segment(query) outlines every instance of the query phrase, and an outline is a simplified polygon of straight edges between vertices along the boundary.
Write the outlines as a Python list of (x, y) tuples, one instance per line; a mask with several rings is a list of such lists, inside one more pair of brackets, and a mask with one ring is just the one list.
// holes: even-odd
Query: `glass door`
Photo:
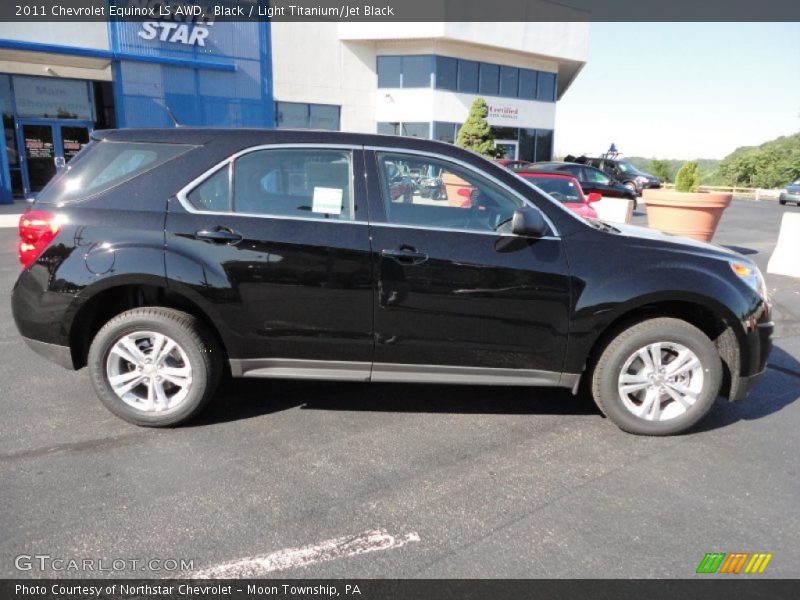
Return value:
[(496, 147), (502, 150), (503, 154), (500, 158), (511, 160), (518, 160), (518, 142), (512, 141), (499, 140), (495, 142)]
[(56, 155), (55, 134), (53, 125), (47, 124), (21, 123), (20, 128), (24, 162), (23, 171), (23, 187), (26, 195), (39, 192), (55, 174), (57, 170), (55, 159)]
[(91, 129), (90, 123), (36, 120), (18, 120), (18, 144), (21, 149), (23, 189), (26, 195), (37, 194), (60, 169), (64, 168), (69, 161), (89, 142)]

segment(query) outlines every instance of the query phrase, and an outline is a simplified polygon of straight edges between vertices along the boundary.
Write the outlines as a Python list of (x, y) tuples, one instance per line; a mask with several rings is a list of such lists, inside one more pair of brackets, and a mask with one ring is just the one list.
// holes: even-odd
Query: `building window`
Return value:
[(458, 63), (458, 91), (468, 93), (478, 93), (479, 69), (479, 63), (473, 61), (459, 60)]
[(457, 91), (458, 87), (458, 60), (454, 58), (438, 56), (435, 59), (435, 88), (453, 91)]
[(529, 69), (519, 69), (519, 98), (526, 100), (536, 100), (537, 82), (537, 72)]
[(378, 88), (431, 88), (474, 94), (550, 102), (555, 102), (557, 93), (557, 75), (553, 73), (455, 58), (435, 55), (409, 55), (405, 56), (378, 56), (377, 62)]
[(481, 62), (479, 72), (479, 92), (486, 95), (497, 96), (499, 92), (499, 73), (500, 69), (498, 65), (495, 65)]
[(405, 56), (402, 60), (402, 88), (430, 88), (432, 84), (433, 62), (433, 57), (429, 55), (422, 55), (418, 56)]
[(534, 161), (548, 161), (552, 160), (552, 154), (553, 132), (552, 130), (537, 130), (536, 156)]
[(454, 144), (456, 139), (456, 131), (458, 127), (458, 123), (444, 122), (433, 122), (433, 139), (436, 140), (449, 143)]
[(340, 127), (340, 106), (286, 102), (276, 102), (276, 127), (281, 128), (320, 129), (338, 131)]
[(377, 133), (383, 135), (399, 135), (400, 127), (400, 122), (378, 122), (377, 125)]
[(310, 104), (310, 128), (334, 131), (340, 130), (340, 106), (328, 105)]
[(556, 74), (547, 72), (539, 72), (538, 77), (538, 86), (536, 98), (538, 100), (548, 102), (552, 102), (556, 100)]
[(402, 64), (402, 58), (398, 56), (378, 56), (377, 62), (378, 88), (397, 88), (401, 87)]
[(516, 98), (518, 95), (518, 89), (519, 69), (516, 68), (504, 66), (500, 68), (500, 96), (512, 98)]
[(401, 135), (409, 137), (413, 137), (426, 139), (430, 139), (430, 123), (426, 122), (410, 122), (401, 124)]

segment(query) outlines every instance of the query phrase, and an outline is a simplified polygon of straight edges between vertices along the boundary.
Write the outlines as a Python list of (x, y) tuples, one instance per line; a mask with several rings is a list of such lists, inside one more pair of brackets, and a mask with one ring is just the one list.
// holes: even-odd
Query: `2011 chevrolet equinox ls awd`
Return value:
[[(658, 436), (686, 430), (707, 413), (718, 395), (741, 399), (767, 364), (773, 326), (763, 276), (750, 260), (725, 249), (640, 228), (582, 219), (512, 172), (451, 145), (411, 138), (290, 130), (179, 129), (95, 131), (92, 142), (44, 189), (20, 222), (22, 272), (13, 291), (13, 315), (20, 332), (32, 349), (71, 370), (87, 366), (99, 398), (113, 413), (137, 425), (166, 426), (190, 419), (212, 398), (221, 375), (363, 381), (548, 386), (590, 390), (600, 409), (624, 431)], [(392, 195), (393, 178), (404, 172), (438, 172), (461, 180), (438, 199)]]

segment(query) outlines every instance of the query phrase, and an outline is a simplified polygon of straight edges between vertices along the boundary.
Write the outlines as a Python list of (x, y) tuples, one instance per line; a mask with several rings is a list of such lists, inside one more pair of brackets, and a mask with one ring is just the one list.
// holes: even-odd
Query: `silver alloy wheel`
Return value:
[(163, 412), (173, 409), (185, 400), (191, 388), (192, 380), (192, 368), (185, 351), (171, 338), (163, 334), (151, 331), (137, 331), (123, 336), (116, 341), (107, 354), (106, 363), (106, 375), (111, 388), (122, 401), (135, 409), (146, 412)]
[(683, 415), (696, 403), (703, 388), (704, 374), (702, 363), (694, 352), (681, 344), (670, 342), (656, 342), (643, 347), (634, 352), (624, 363), (618, 379), (618, 390), (624, 406), (637, 417), (651, 421), (666, 421)]

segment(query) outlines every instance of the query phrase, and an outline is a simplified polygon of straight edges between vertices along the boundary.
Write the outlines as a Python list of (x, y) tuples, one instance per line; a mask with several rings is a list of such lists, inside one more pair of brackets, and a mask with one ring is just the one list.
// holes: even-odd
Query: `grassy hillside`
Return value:
[(714, 174), (726, 185), (740, 185), (744, 187), (773, 188), (779, 188), (800, 177), (800, 132), (790, 136), (783, 136), (755, 147), (740, 147), (721, 161)]
[[(709, 159), (699, 158), (694, 160), (698, 163), (702, 183), (708, 185), (713, 185), (711, 180), (720, 161), (716, 159)], [(659, 174), (654, 172), (655, 168), (652, 162), (657, 159), (640, 157), (628, 157), (628, 160), (638, 168), (646, 172), (657, 175)], [(674, 183), (676, 174), (683, 164), (688, 161), (673, 159), (662, 159), (663, 162), (667, 163), (668, 181)]]

